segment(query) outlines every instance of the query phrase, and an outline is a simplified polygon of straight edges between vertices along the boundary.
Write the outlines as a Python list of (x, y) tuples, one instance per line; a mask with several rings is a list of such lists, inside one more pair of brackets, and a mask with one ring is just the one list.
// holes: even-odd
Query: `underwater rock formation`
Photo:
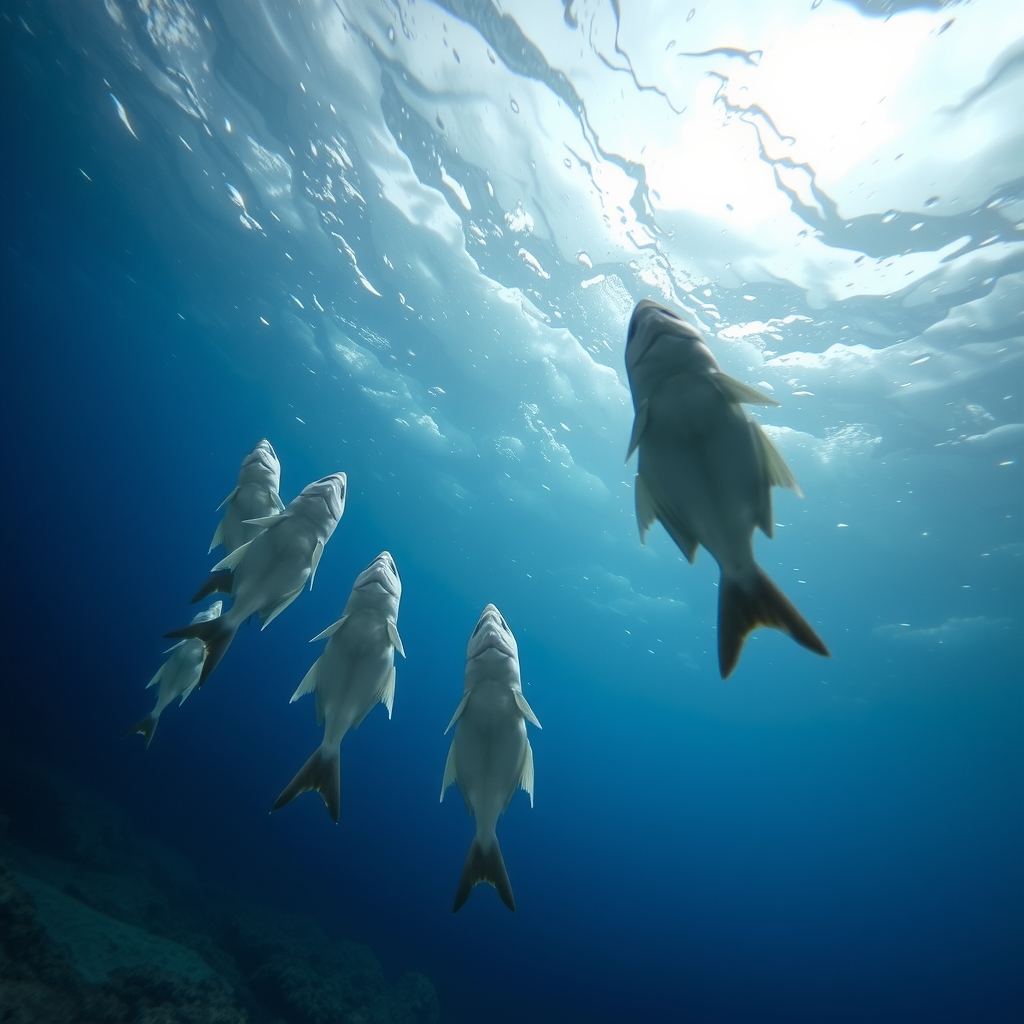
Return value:
[[(173, 854), (138, 837), (123, 814), (93, 795), (77, 791), (68, 799), (69, 782), (21, 772), (16, 786), (5, 771), (0, 782), (0, 1024), (430, 1024), (439, 1020), (438, 1000), (430, 980), (413, 972), (393, 982), (367, 946), (331, 939), (311, 920), (268, 911), (233, 896), (203, 890), (191, 872)], [(43, 828), (24, 813), (24, 799), (59, 810)]]

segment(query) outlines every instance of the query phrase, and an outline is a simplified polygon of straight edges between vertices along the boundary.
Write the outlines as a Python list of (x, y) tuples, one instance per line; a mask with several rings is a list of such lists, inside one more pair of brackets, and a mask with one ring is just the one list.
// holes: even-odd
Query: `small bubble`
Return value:
[(691, 9), (688, 14), (686, 20), (688, 23), (694, 17), (695, 13), (695, 9)]
[(515, 114), (519, 114), (520, 110), (519, 106), (516, 100), (510, 97), (510, 106), (512, 110)]
[(895, 220), (898, 216), (898, 212), (894, 210), (891, 210), (881, 217), (881, 223), (888, 224)]
[(388, 30), (388, 38), (390, 42), (394, 43), (396, 38), (396, 34), (393, 25)]
[(929, 197), (925, 202), (924, 205), (926, 208), (934, 206), (940, 201), (940, 197), (937, 195)]

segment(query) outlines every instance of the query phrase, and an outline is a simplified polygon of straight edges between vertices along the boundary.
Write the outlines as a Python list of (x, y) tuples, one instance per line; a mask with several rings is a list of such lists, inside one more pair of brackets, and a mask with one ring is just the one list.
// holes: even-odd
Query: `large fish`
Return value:
[(282, 511), (284, 506), (279, 495), (280, 479), (280, 463), (272, 444), (265, 438), (255, 446), (242, 463), (236, 487), (218, 507), (226, 509), (223, 518), (218, 526), (210, 545), (209, 552), (221, 543), (229, 554), (262, 532), (263, 527), (249, 521), (267, 517)]
[[(152, 711), (137, 723), (125, 736), (140, 734), (145, 737), (145, 747), (149, 746), (163, 710), (178, 697), (182, 704), (198, 683), (206, 655), (205, 645), (197, 639), (180, 640), (167, 652), (171, 655), (147, 684), (147, 688), (159, 685), (157, 700)], [(197, 623), (212, 620), (221, 614), (222, 602), (218, 600), (195, 616), (192, 622)]]
[(405, 652), (396, 626), (402, 587), (395, 563), (389, 552), (384, 551), (357, 577), (340, 619), (312, 640), (329, 639), (323, 654), (312, 666), (291, 698), (292, 703), (306, 693), (315, 692), (317, 721), (325, 726), (322, 743), (277, 799), (271, 810), (278, 810), (304, 791), (314, 790), (320, 793), (333, 820), (338, 823), (340, 812), (340, 743), (349, 729), (357, 728), (377, 702), (384, 703), (391, 717), (395, 690), (394, 654), (396, 650), (404, 657)]
[(255, 520), (255, 524), (265, 528), (258, 536), (230, 553), (215, 566), (210, 577), (193, 598), (193, 602), (218, 591), (229, 594), (234, 602), (226, 613), (208, 622), (196, 623), (166, 634), (169, 638), (200, 639), (206, 646), (206, 656), (199, 682), (200, 687), (221, 660), (241, 623), (258, 613), (264, 628), (298, 596), (308, 579), (311, 588), (323, 550), (344, 512), (347, 486), (346, 473), (338, 472), (310, 484), (279, 514)]
[(541, 727), (523, 694), (516, 641), (502, 615), (492, 603), (483, 610), (468, 645), (463, 696), (446, 731), (456, 728), (445, 766), (440, 799), (453, 781), (458, 783), (468, 810), (476, 818), (476, 830), (454, 900), (453, 913), (464, 905), (476, 883), (487, 882), (495, 887), (504, 903), (515, 912), (515, 901), (496, 835), (496, 824), (519, 786), (528, 793), (533, 806), (534, 782), (534, 758), (526, 730), (526, 721)]
[(773, 533), (771, 486), (782, 486), (801, 494), (792, 473), (765, 433), (743, 408), (743, 404), (778, 405), (774, 400), (723, 373), (699, 333), (667, 308), (644, 299), (635, 308), (628, 328), (625, 362), (636, 415), (626, 459), (639, 448), (634, 500), (642, 544), (653, 521), (659, 519), (689, 562), (693, 563), (698, 545), (705, 547), (720, 565), (718, 645), (720, 673), (724, 679), (734, 670), (747, 634), (762, 624), (780, 629), (806, 648), (825, 656), (830, 654), (819, 636), (754, 560), (752, 534), (756, 525), (770, 538)]

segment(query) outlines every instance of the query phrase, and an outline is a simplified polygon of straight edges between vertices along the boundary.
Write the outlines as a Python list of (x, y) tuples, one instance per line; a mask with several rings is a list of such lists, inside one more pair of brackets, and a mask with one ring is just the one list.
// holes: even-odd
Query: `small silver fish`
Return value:
[(772, 399), (723, 373), (699, 333), (668, 309), (650, 300), (641, 300), (634, 309), (628, 329), (625, 362), (636, 414), (626, 460), (639, 448), (634, 500), (642, 544), (654, 519), (660, 520), (689, 562), (693, 563), (698, 545), (706, 547), (720, 566), (718, 645), (720, 673), (724, 679), (734, 670), (747, 634), (762, 624), (782, 630), (802, 645), (825, 657), (830, 652), (809, 624), (754, 560), (752, 534), (756, 525), (769, 537), (774, 533), (770, 487), (779, 485), (800, 494), (796, 481), (778, 451), (742, 404), (779, 405)]
[(406, 656), (396, 627), (402, 588), (395, 563), (389, 552), (383, 551), (356, 579), (341, 618), (311, 641), (329, 638), (324, 652), (309, 670), (291, 698), (292, 703), (306, 693), (315, 692), (317, 720), (325, 726), (322, 743), (273, 804), (272, 811), (280, 809), (302, 792), (314, 790), (320, 793), (333, 820), (337, 823), (340, 815), (340, 744), (348, 730), (357, 728), (377, 702), (384, 703), (391, 717), (395, 690), (394, 651)]
[(513, 894), (496, 835), (496, 821), (509, 805), (518, 785), (528, 793), (533, 806), (534, 786), (534, 760), (525, 722), (542, 727), (523, 695), (517, 643), (504, 618), (493, 604), (485, 606), (468, 644), (463, 696), (445, 732), (457, 726), (444, 769), (440, 800), (451, 783), (458, 782), (468, 811), (476, 818), (476, 830), (455, 897), (453, 912), (460, 910), (476, 884), (484, 881), (494, 886), (509, 910), (516, 910)]

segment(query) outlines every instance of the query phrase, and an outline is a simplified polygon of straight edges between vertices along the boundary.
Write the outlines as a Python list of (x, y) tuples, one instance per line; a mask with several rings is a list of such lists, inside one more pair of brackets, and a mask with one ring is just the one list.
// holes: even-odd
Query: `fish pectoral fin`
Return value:
[(208, 549), (208, 554), (214, 550), (219, 545), (224, 544), (223, 535), (223, 520), (221, 520), (217, 527)]
[(745, 404), (779, 406), (779, 402), (754, 388), (735, 379), (721, 372), (713, 372), (709, 376), (722, 395), (729, 401), (736, 404)]
[(302, 696), (315, 690), (317, 683), (320, 659), (318, 658), (307, 672), (303, 679), (291, 697), (289, 703), (294, 702)]
[(527, 741), (526, 750), (523, 767), (520, 778), (519, 783), (520, 788), (526, 792), (529, 796), (531, 804), (531, 809), (534, 805), (534, 784), (535, 776), (533, 751), (529, 741)]
[(647, 533), (657, 517), (656, 507), (652, 497), (639, 472), (635, 477), (634, 487), (635, 495), (635, 509), (640, 535), (641, 544), (644, 545)]
[(279, 513), (283, 512), (286, 507), (280, 497), (279, 492), (275, 489), (271, 489), (269, 496), (272, 503)]
[(445, 735), (452, 728), (464, 712), (472, 690), (467, 690), (462, 697), (451, 720), (445, 730)]
[(799, 497), (804, 497), (794, 476), (778, 450), (759, 424), (753, 423), (755, 437), (760, 447), (764, 460), (767, 478), (770, 486), (777, 486), (792, 490)]
[(309, 641), (310, 643), (318, 641), (322, 639), (331, 637), (341, 629), (350, 616), (344, 614), (340, 619), (335, 622)]
[(324, 545), (323, 541), (318, 539), (316, 546), (315, 546), (311, 561), (311, 569), (309, 579), (309, 587), (312, 591), (313, 584), (317, 569), (324, 550)]
[(260, 527), (269, 528), (289, 518), (288, 512), (281, 512), (269, 516), (259, 517), (243, 520), (243, 524), (262, 526)]
[(391, 644), (398, 653), (405, 659), (406, 656), (400, 636), (398, 632), (396, 623), (388, 619), (387, 624), (388, 635)]
[(520, 712), (526, 720), (530, 722), (538, 728), (543, 728), (521, 691), (514, 691), (514, 695), (515, 701)]
[(237, 495), (239, 493), (240, 487), (236, 486), (225, 499), (221, 502), (216, 511), (218, 511), (223, 508), (233, 500)]
[(380, 702), (386, 706), (390, 720), (392, 716), (393, 705), (395, 693), (396, 674), (396, 670), (393, 665), (388, 672), (377, 695)]
[(229, 553), (214, 566), (210, 573), (217, 573), (224, 570), (233, 572), (238, 566), (247, 553), (252, 542), (248, 541)]
[(261, 630), (266, 628), (279, 614), (289, 606), (302, 591), (302, 585), (299, 588), (285, 596), (278, 604), (265, 611), (260, 611), (261, 626)]
[(454, 739), (452, 740), (446, 760), (439, 802), (443, 802), (444, 796), (448, 787), (457, 781), (455, 762)]
[(625, 461), (628, 461), (638, 446), (641, 440), (647, 425), (648, 415), (648, 401), (645, 399), (640, 405), (636, 412), (634, 420)]
[(184, 703), (186, 699), (197, 687), (199, 678), (199, 674), (197, 672), (195, 679), (183, 692), (179, 701), (179, 706)]

